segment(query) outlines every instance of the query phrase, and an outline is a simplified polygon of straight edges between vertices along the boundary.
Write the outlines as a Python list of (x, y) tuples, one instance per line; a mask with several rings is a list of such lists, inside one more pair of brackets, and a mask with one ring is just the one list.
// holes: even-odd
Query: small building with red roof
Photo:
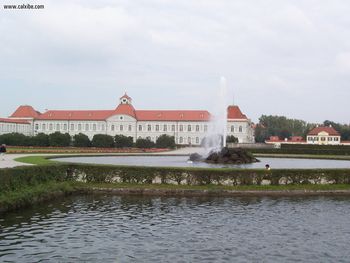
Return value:
[(337, 145), (341, 144), (341, 137), (339, 132), (335, 130), (332, 126), (317, 126), (311, 130), (310, 131), (307, 135), (307, 144), (330, 145)]
[[(8, 118), (14, 120), (19, 119), (28, 121), (31, 125), (33, 135), (40, 133), (49, 134), (55, 132), (68, 133), (72, 136), (81, 133), (88, 135), (91, 139), (95, 134), (106, 134), (114, 136), (118, 134), (133, 137), (134, 141), (139, 138), (147, 138), (155, 142), (159, 136), (163, 134), (174, 136), (176, 144), (199, 145), (203, 139), (212, 128), (211, 115), (207, 110), (137, 110), (133, 107), (131, 98), (126, 93), (119, 98), (119, 103), (115, 109), (107, 110), (48, 110), (43, 113), (36, 111), (33, 107), (26, 105), (21, 106)], [(237, 105), (227, 107), (227, 135), (233, 135), (238, 138), (240, 143), (250, 143), (254, 142), (254, 130), (250, 121), (245, 114), (243, 114)]]

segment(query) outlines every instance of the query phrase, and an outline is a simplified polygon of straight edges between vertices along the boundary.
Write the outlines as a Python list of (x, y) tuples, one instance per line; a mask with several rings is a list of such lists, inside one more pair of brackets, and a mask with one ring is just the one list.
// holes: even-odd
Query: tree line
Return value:
[(173, 136), (169, 136), (164, 134), (159, 137), (158, 138), (155, 143), (149, 139), (144, 139), (140, 138), (133, 142), (133, 138), (129, 136), (119, 135), (114, 136), (103, 134), (95, 134), (91, 140), (87, 135), (81, 133), (71, 136), (67, 133), (54, 132), (56, 133), (48, 134), (40, 133), (34, 136), (28, 136), (18, 133), (12, 133), (0, 135), (0, 144), (4, 144), (12, 146), (22, 146), (51, 147), (70, 147), (68, 146), (78, 147), (117, 148), (135, 147), (140, 148), (175, 148), (175, 140)]
[[(290, 119), (284, 116), (263, 115), (259, 118), (259, 122), (256, 126), (255, 131), (255, 138), (256, 142), (263, 142), (268, 139), (272, 136), (277, 136), (282, 139), (289, 138), (292, 136), (301, 136), (304, 138), (306, 138), (307, 133), (317, 125), (314, 123), (309, 123), (305, 121), (297, 119)], [(342, 124), (327, 120), (323, 122), (324, 127), (331, 125), (341, 134), (341, 140), (350, 140), (350, 125)]]

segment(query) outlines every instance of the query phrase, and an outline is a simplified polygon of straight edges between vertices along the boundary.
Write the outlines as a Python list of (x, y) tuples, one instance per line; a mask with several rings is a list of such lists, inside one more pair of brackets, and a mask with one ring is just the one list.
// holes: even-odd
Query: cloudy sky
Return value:
[[(346, 0), (284, 0), (124, 0), (62, 0), (58, 1), (32, 0), (27, 3), (46, 5), (44, 10), (5, 10), (0, 5), (0, 84), (1, 90), (0, 117), (9, 116), (20, 104), (29, 104), (41, 111), (48, 109), (112, 109), (117, 105), (118, 99), (125, 91), (131, 96), (137, 109), (214, 109), (220, 84), (220, 76), (226, 76), (229, 91), (227, 97), (228, 104), (234, 101), (255, 122), (261, 114), (285, 115), (291, 118), (298, 118), (313, 122), (321, 122), (326, 119), (346, 123), (350, 122), (349, 106), (350, 88), (350, 2)], [(22, 4), (22, 1), (0, 0), (1, 4)]]

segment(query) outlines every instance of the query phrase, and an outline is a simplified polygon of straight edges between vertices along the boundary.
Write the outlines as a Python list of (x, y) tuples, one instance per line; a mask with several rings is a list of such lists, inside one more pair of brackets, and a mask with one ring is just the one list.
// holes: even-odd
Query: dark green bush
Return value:
[(71, 136), (67, 133), (63, 134), (59, 132), (54, 132), (56, 133), (49, 134), (49, 145), (55, 147), (65, 147), (70, 146), (71, 142)]
[(78, 134), (73, 136), (73, 146), (76, 147), (89, 147), (91, 146), (91, 142), (88, 136), (84, 134), (80, 133)]
[(133, 147), (133, 137), (129, 136), (128, 137), (123, 135), (117, 135), (114, 137), (115, 147), (120, 148), (129, 147)]
[(165, 134), (162, 134), (156, 141), (156, 145), (154, 145), (158, 148), (171, 148), (171, 149), (175, 148), (175, 140), (174, 136), (169, 136)]
[(153, 142), (149, 139), (144, 139), (140, 138), (136, 140), (135, 146), (138, 148), (151, 148), (155, 147), (155, 143)]
[(92, 145), (93, 147), (104, 148), (110, 148), (114, 147), (114, 140), (112, 136), (103, 134), (96, 134), (95, 136), (94, 134), (92, 141)]

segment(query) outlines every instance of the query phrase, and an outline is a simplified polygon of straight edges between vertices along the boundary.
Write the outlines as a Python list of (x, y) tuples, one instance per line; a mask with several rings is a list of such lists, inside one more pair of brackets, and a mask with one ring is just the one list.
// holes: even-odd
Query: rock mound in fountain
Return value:
[(203, 161), (208, 163), (229, 164), (245, 164), (250, 163), (259, 162), (259, 160), (255, 158), (252, 154), (241, 148), (228, 148), (224, 147), (221, 151), (218, 152), (214, 151), (210, 152), (208, 156), (206, 158), (202, 156), (197, 153), (191, 154), (189, 160), (196, 162), (199, 161)]

